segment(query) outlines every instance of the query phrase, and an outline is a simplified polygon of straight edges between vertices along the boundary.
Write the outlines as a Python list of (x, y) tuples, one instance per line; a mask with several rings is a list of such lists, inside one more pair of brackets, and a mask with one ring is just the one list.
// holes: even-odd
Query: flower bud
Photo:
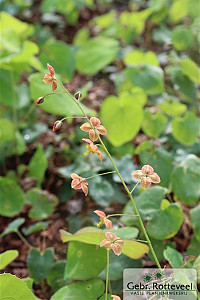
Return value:
[(82, 94), (79, 90), (77, 93), (76, 92), (74, 96), (76, 100), (80, 100), (81, 96), (82, 98)]
[(52, 128), (53, 131), (57, 131), (61, 128), (62, 124), (62, 122), (58, 120), (58, 121), (55, 122), (53, 126), (53, 130)]
[(44, 101), (44, 97), (39, 97), (36, 102), (37, 105), (43, 103)]

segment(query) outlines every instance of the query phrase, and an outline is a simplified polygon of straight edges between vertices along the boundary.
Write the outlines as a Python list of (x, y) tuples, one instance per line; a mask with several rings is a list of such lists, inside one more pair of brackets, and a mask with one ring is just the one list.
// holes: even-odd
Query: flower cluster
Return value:
[(144, 189), (148, 189), (151, 185), (151, 183), (158, 183), (160, 182), (160, 178), (157, 173), (155, 173), (153, 168), (149, 165), (144, 165), (141, 170), (134, 171), (132, 174), (132, 176), (136, 179), (141, 179), (141, 187)]
[(88, 193), (88, 183), (85, 178), (81, 177), (75, 173), (72, 173), (71, 176), (72, 179), (71, 186), (73, 189), (77, 190), (81, 189), (84, 193), (86, 197)]
[(105, 239), (101, 242), (100, 247), (103, 247), (108, 249), (112, 249), (115, 254), (119, 256), (121, 254), (122, 250), (122, 246), (124, 246), (125, 242), (114, 234), (115, 233), (110, 232), (106, 232), (105, 235), (106, 239)]
[(52, 86), (53, 93), (57, 88), (57, 80), (55, 76), (55, 71), (54, 69), (51, 65), (47, 63), (47, 67), (49, 71), (49, 74), (45, 74), (44, 79), (43, 77), (43, 82), (44, 80), (45, 84), (51, 84)]
[(94, 146), (94, 143), (89, 139), (87, 139), (83, 138), (82, 140), (87, 143), (86, 150), (87, 148), (87, 152), (84, 153), (84, 155), (88, 155), (90, 153), (94, 154), (96, 153), (101, 161), (102, 161), (102, 154), (101, 152), (95, 144)]
[(104, 126), (101, 125), (101, 121), (97, 118), (95, 117), (91, 117), (90, 119), (90, 123), (88, 122), (84, 123), (80, 128), (81, 130), (85, 132), (89, 132), (89, 136), (92, 141), (96, 141), (98, 138), (97, 134), (95, 133), (98, 133), (98, 135), (105, 135), (107, 132)]
[(113, 227), (112, 220), (111, 222), (108, 218), (107, 220), (106, 214), (102, 211), (98, 210), (95, 210), (94, 213), (98, 215), (100, 217), (100, 221), (97, 225), (98, 228), (99, 226), (100, 228), (101, 224), (105, 224), (106, 228), (109, 229), (113, 229)]

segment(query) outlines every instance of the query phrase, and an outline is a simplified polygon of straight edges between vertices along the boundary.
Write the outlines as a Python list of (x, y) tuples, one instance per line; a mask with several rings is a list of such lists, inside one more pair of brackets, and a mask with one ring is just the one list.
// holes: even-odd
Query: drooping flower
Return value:
[(110, 296), (114, 299), (112, 300), (120, 300), (122, 299), (118, 296), (116, 295), (112, 295)]
[(82, 94), (79, 90), (78, 92), (76, 92), (74, 96), (76, 100), (80, 100), (81, 96), (82, 98)]
[(132, 176), (136, 179), (141, 179), (141, 185), (143, 189), (148, 189), (151, 185), (151, 183), (158, 183), (160, 182), (160, 178), (157, 173), (155, 173), (153, 168), (149, 165), (144, 165), (141, 170), (134, 171), (132, 174)]
[(82, 130), (86, 132), (89, 132), (89, 136), (92, 141), (96, 141), (98, 138), (98, 137), (93, 128), (92, 127), (93, 126), (98, 134), (105, 135), (107, 132), (104, 126), (101, 125), (101, 121), (97, 118), (95, 117), (91, 117), (90, 120), (90, 124), (91, 122), (92, 126), (89, 124), (89, 122), (84, 123), (80, 128)]
[(52, 129), (53, 131), (57, 131), (61, 128), (62, 124), (63, 123), (59, 120), (55, 122)]
[(101, 152), (95, 144), (94, 146), (94, 143), (89, 139), (87, 139), (83, 138), (82, 140), (87, 143), (86, 149), (89, 150), (83, 154), (86, 155), (90, 154), (88, 153), (94, 153), (92, 154), (96, 153), (101, 161), (102, 161), (102, 154)]
[(36, 102), (37, 105), (43, 103), (44, 101), (44, 97), (39, 97)]
[(122, 251), (121, 247), (125, 244), (123, 240), (118, 237), (113, 233), (109, 232), (106, 232), (105, 235), (106, 239), (105, 239), (101, 242), (100, 247), (103, 247), (108, 249), (112, 249), (115, 254), (119, 256), (120, 255)]
[(88, 183), (85, 178), (81, 177), (75, 173), (73, 173), (70, 175), (72, 179), (71, 186), (73, 189), (77, 190), (81, 189), (84, 193), (86, 197), (88, 193)]
[(52, 86), (53, 93), (57, 88), (57, 79), (55, 77), (55, 71), (53, 67), (49, 64), (47, 62), (47, 67), (49, 71), (49, 74), (45, 74), (45, 75), (43, 79), (43, 80), (45, 83), (46, 84), (51, 84)]
[(106, 214), (102, 211), (98, 210), (95, 210), (94, 213), (98, 215), (100, 217), (100, 221), (97, 225), (98, 228), (99, 226), (100, 228), (101, 224), (105, 224), (106, 228), (109, 229), (113, 229), (113, 227), (112, 220), (111, 222), (108, 218), (107, 220)]

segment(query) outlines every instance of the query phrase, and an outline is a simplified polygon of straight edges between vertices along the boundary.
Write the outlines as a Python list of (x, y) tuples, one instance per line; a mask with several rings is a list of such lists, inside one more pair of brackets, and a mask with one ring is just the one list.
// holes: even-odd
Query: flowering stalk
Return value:
[(108, 289), (109, 275), (109, 261), (110, 249), (107, 249), (107, 258), (106, 273), (106, 289), (105, 300), (109, 299), (108, 298)]
[(78, 101), (72, 96), (64, 86), (61, 82), (62, 87), (63, 87), (68, 95), (77, 105), (83, 114), (86, 118), (91, 127), (94, 131), (98, 138), (105, 152), (109, 158), (116, 172), (119, 177), (121, 182), (125, 189), (131, 201), (135, 211), (138, 216), (139, 223), (147, 241), (149, 247), (156, 263), (159, 269), (162, 269), (158, 259), (154, 250), (151, 242), (148, 235), (143, 223), (142, 219), (137, 208), (134, 200), (132, 195), (132, 191), (129, 190), (118, 169), (112, 157), (107, 148), (103, 142), (99, 134), (93, 125), (88, 117), (85, 113), (82, 107)]

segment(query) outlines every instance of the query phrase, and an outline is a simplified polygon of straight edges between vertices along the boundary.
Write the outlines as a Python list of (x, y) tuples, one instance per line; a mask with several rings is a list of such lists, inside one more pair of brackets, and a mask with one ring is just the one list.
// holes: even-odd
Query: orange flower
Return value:
[(100, 151), (96, 145), (94, 145), (94, 144), (90, 139), (86, 139), (84, 138), (81, 140), (85, 141), (88, 145), (87, 144), (86, 148), (88, 151), (84, 153), (84, 155), (88, 155), (90, 152), (94, 154), (95, 153), (96, 153), (101, 161), (102, 161), (102, 155)]
[(84, 193), (86, 197), (88, 193), (88, 183), (85, 178), (81, 177), (78, 175), (74, 173), (73, 173), (70, 175), (72, 179), (71, 186), (73, 189), (77, 190), (81, 189)]
[(103, 247), (108, 249), (112, 249), (115, 254), (119, 256), (120, 255), (122, 251), (121, 247), (125, 244), (123, 240), (117, 237), (114, 233), (108, 232), (106, 232), (105, 235), (106, 239), (105, 239), (101, 242), (100, 247)]
[(100, 217), (100, 221), (97, 225), (97, 227), (100, 227), (101, 224), (105, 224), (106, 228), (109, 229), (113, 229), (113, 226), (112, 221), (108, 220), (105, 213), (104, 212), (99, 210), (95, 210), (94, 213), (98, 215)]
[(49, 74), (45, 74), (44, 79), (43, 77), (43, 81), (46, 83), (44, 84), (51, 84), (52, 86), (53, 93), (57, 88), (57, 79), (55, 77), (55, 71), (53, 67), (47, 63), (47, 67), (49, 71)]
[[(97, 118), (95, 117), (91, 117), (90, 120), (90, 122), (93, 126), (98, 134), (105, 135), (107, 133), (105, 127), (101, 125), (101, 121)], [(79, 128), (82, 130), (86, 132), (89, 132), (89, 136), (92, 141), (96, 141), (98, 138), (97, 134), (95, 132), (89, 123), (87, 123), (89, 122), (85, 123)]]
[(148, 189), (151, 185), (151, 183), (158, 183), (160, 182), (160, 178), (157, 173), (155, 173), (153, 168), (149, 165), (144, 165), (141, 170), (134, 171), (132, 174), (132, 176), (136, 179), (141, 179), (141, 185), (143, 189)]

